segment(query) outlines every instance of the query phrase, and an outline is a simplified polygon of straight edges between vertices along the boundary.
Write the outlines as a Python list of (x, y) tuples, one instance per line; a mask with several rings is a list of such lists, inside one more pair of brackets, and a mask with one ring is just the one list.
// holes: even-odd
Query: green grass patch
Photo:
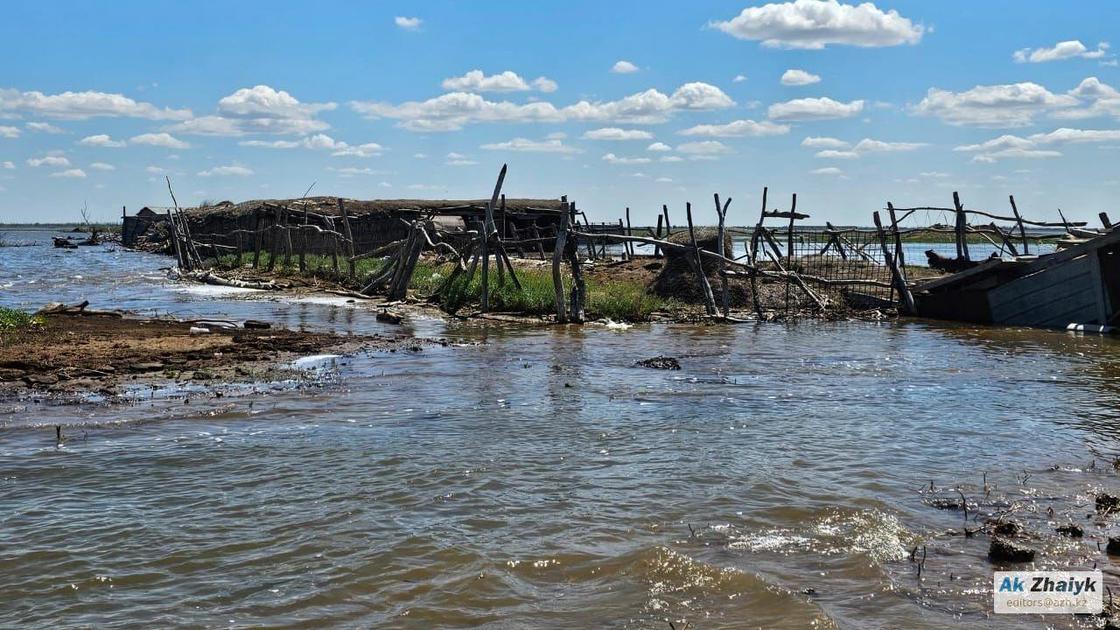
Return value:
[(44, 323), (44, 319), (40, 316), (35, 316), (23, 311), (4, 307), (0, 307), (0, 332), (7, 332), (29, 328)]
[[(647, 321), (654, 312), (684, 309), (685, 305), (677, 301), (666, 299), (649, 292), (641, 282), (630, 280), (599, 281), (588, 279), (586, 313), (589, 319), (610, 319), (618, 321)], [(492, 267), (489, 275), (491, 311), (511, 312), (529, 315), (547, 315), (555, 313), (555, 297), (551, 269), (518, 269), (516, 274), (523, 288), (518, 291), (506, 273), (504, 283), (499, 282), (496, 269)], [(461, 273), (451, 282), (446, 282), (455, 267), (453, 263), (438, 265), (420, 260), (415, 268), (410, 286), (415, 295), (438, 303), (442, 309), (453, 314), (468, 306), (479, 304), (481, 299), (481, 274), (478, 268), (468, 284), (465, 272)], [(284, 254), (275, 256), (274, 272), (283, 275), (299, 275), (336, 279), (330, 256), (310, 255), (305, 256), (305, 271), (300, 274), (297, 256), (292, 256), (286, 266)], [(373, 258), (356, 261), (355, 287), (386, 264), (384, 259)], [(236, 255), (226, 255), (219, 260), (219, 267), (230, 269), (238, 267)], [(272, 254), (262, 250), (259, 268), (266, 269)], [(563, 274), (566, 291), (570, 291), (573, 282), (566, 267)], [(347, 262), (340, 256), (339, 267), (344, 281), (348, 273)], [(251, 265), (252, 253), (242, 257), (242, 265)]]
[[(609, 319), (621, 321), (647, 321), (654, 312), (671, 310), (684, 307), (680, 303), (662, 298), (647, 291), (646, 287), (638, 281), (599, 281), (591, 279), (587, 281), (587, 295), (586, 314), (589, 319)], [(555, 313), (555, 294), (551, 270), (535, 269), (519, 269), (516, 274), (522, 286), (519, 291), (507, 274), (504, 283), (499, 282), (496, 270), (489, 273), (491, 311), (519, 313), (529, 315), (547, 315)], [(420, 294), (437, 302), (449, 313), (454, 313), (469, 305), (479, 304), (481, 298), (481, 274), (477, 269), (469, 284), (465, 273), (459, 274), (451, 283), (446, 280), (455, 267), (450, 264), (437, 267), (421, 263), (417, 267), (412, 280), (412, 288)], [(563, 276), (566, 290), (570, 291), (572, 284), (570, 273), (564, 270)]]

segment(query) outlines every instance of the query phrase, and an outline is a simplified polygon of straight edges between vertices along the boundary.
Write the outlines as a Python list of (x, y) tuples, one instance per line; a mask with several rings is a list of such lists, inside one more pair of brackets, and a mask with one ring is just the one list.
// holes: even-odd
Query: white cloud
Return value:
[(0, 112), (26, 112), (45, 117), (59, 119), (80, 120), (95, 117), (125, 117), (155, 120), (182, 120), (192, 116), (190, 109), (178, 109), (160, 108), (149, 103), (139, 102), (119, 94), (92, 91), (74, 92), (66, 92), (50, 95), (37, 91), (22, 92), (14, 89), (0, 89)]
[(614, 127), (606, 127), (585, 132), (582, 136), (582, 139), (623, 141), (628, 140), (648, 140), (653, 138), (653, 134), (647, 131), (634, 129), (625, 129)]
[(1026, 48), (1014, 52), (1013, 59), (1018, 63), (1040, 63), (1074, 58), (1099, 59), (1105, 56), (1110, 46), (1107, 42), (1099, 43), (1096, 50), (1090, 51), (1080, 40), (1070, 40), (1057, 43), (1055, 46), (1048, 48), (1044, 47), (1033, 50)]
[(413, 17), (395, 16), (394, 21), (395, 25), (402, 30), (413, 31), (419, 30), (422, 24), (423, 20), (417, 17)]
[(803, 86), (817, 83), (821, 81), (821, 76), (810, 73), (800, 69), (788, 69), (782, 75), (780, 81), (783, 86)]
[(674, 180), (668, 177), (659, 177), (654, 180), (654, 181), (660, 183), (670, 183)]
[(360, 175), (374, 175), (379, 173), (368, 167), (348, 167), (336, 168), (328, 167), (328, 170), (338, 173), (340, 177), (347, 178), (354, 177)]
[(116, 148), (124, 147), (127, 144), (123, 141), (116, 141), (106, 134), (97, 134), (95, 135), (87, 136), (77, 143), (81, 145), (99, 147)]
[(530, 85), (515, 73), (508, 70), (495, 75), (487, 76), (480, 70), (475, 69), (468, 72), (462, 76), (445, 79), (441, 84), (444, 89), (450, 91), (479, 92), (497, 92), (530, 91)]
[(452, 166), (469, 166), (476, 165), (479, 163), (465, 155), (455, 152), (451, 152), (446, 155), (445, 165)]
[(1057, 150), (1042, 148), (1053, 145), (1061, 146), (1070, 144), (1103, 143), (1120, 141), (1120, 130), (1108, 129), (1087, 130), (1066, 128), (1060, 128), (1047, 133), (1036, 133), (1025, 138), (1012, 135), (1004, 135), (976, 144), (957, 146), (954, 151), (976, 153), (972, 161), (991, 163), (1000, 159), (1011, 158), (1037, 159), (1059, 157), (1063, 154)]
[(64, 133), (64, 130), (52, 124), (44, 122), (28, 122), (25, 126), (32, 131), (51, 134), (59, 134)]
[(0, 169), (9, 170), (14, 170), (16, 167), (12, 161), (5, 161), (0, 164)]
[(198, 135), (230, 136), (234, 137), (252, 133), (261, 133), (283, 135), (303, 135), (326, 130), (331, 126), (315, 117), (321, 112), (333, 110), (338, 106), (334, 103), (303, 103), (287, 92), (264, 85), (258, 85), (251, 88), (242, 88), (218, 101), (218, 114), (192, 118), (171, 126), (167, 131)]
[(685, 160), (682, 157), (673, 155), (667, 155), (659, 158), (658, 162), (669, 163), (681, 162)]
[(801, 146), (810, 148), (833, 149), (844, 149), (850, 147), (850, 143), (835, 138), (827, 137), (807, 137), (801, 142)]
[(720, 137), (724, 138), (735, 137), (753, 137), (783, 135), (789, 132), (790, 128), (788, 125), (774, 123), (769, 121), (758, 122), (749, 120), (738, 120), (723, 124), (705, 124), (695, 126), (679, 131), (678, 135), (691, 136)]
[(214, 167), (198, 172), (197, 175), (201, 177), (222, 176), (236, 176), (243, 177), (255, 174), (252, 170), (246, 167), (238, 165), (227, 165)]
[(0, 138), (17, 138), (21, 135), (21, 131), (18, 127), (10, 126), (0, 126)]
[(343, 141), (339, 141), (325, 134), (316, 134), (292, 141), (286, 140), (265, 141), (257, 140), (239, 141), (239, 145), (243, 146), (274, 149), (289, 149), (302, 148), (313, 150), (329, 151), (332, 156), (343, 157), (370, 157), (379, 155), (384, 151), (384, 147), (377, 143), (366, 143), (359, 145), (351, 145)]
[(815, 157), (825, 159), (857, 159), (865, 155), (876, 153), (885, 153), (906, 152), (916, 150), (928, 146), (924, 143), (896, 142), (889, 142), (867, 138), (861, 140), (853, 146), (846, 142), (833, 138), (822, 138), (807, 138), (802, 142), (802, 146), (811, 147), (831, 147), (816, 153)]
[(27, 160), (27, 164), (33, 167), (47, 166), (50, 167), (66, 167), (71, 165), (68, 159), (64, 157), (56, 155), (49, 155), (41, 158), (32, 158)]
[(111, 164), (106, 163), (102, 162), (95, 162), (90, 164), (90, 168), (95, 170), (106, 171), (111, 171), (116, 170), (116, 167)]
[(742, 74), (737, 74), (732, 80), (733, 83), (737, 83), (744, 82), (748, 80), (747, 76), (746, 76)]
[(820, 151), (815, 154), (815, 157), (825, 159), (856, 159), (860, 156), (856, 152), (849, 150), (833, 150), (829, 149)]
[(642, 157), (621, 157), (617, 156), (613, 153), (604, 154), (601, 159), (611, 164), (644, 164), (652, 162), (651, 158)]
[(189, 144), (176, 138), (165, 132), (159, 133), (146, 133), (131, 137), (129, 143), (135, 145), (144, 145), (176, 149), (185, 149), (190, 148)]
[(853, 150), (862, 155), (870, 153), (887, 152), (906, 152), (916, 150), (928, 146), (926, 143), (896, 142), (887, 142), (868, 138), (864, 138), (856, 144)]
[(508, 70), (491, 76), (486, 76), (482, 70), (474, 69), (461, 76), (445, 79), (441, 84), (444, 89), (450, 91), (473, 92), (507, 92), (528, 91), (534, 88), (542, 92), (553, 92), (558, 88), (557, 83), (546, 77), (539, 77), (533, 80), (531, 84), (514, 72)]
[(63, 171), (51, 173), (49, 177), (60, 178), (87, 178), (86, 173), (81, 169), (75, 168), (73, 169), (68, 169)]
[(1065, 119), (1081, 119), (1107, 116), (1120, 119), (1120, 91), (1102, 82), (1097, 77), (1090, 77), (1083, 80), (1075, 89), (1071, 90), (1068, 94), (1076, 98), (1090, 101), (1089, 106), (1070, 109), (1063, 109), (1052, 113), (1053, 117)]
[(374, 102), (350, 102), (352, 109), (367, 118), (391, 118), (401, 121), (400, 126), (410, 130), (426, 132), (457, 130), (468, 124), (487, 122), (529, 122), (610, 121), (639, 124), (652, 124), (664, 122), (677, 112), (688, 110), (713, 110), (731, 107), (735, 102), (717, 87), (704, 83), (694, 82), (682, 85), (670, 95), (651, 89), (625, 97), (617, 101), (597, 102), (581, 101), (565, 107), (559, 107), (544, 101), (521, 104), (504, 101), (489, 101), (480, 95), (463, 92), (452, 92), (424, 101), (405, 102), (398, 105)]
[(843, 171), (836, 167), (823, 167), (810, 171), (811, 174), (820, 175), (842, 175)]
[(617, 74), (627, 74), (639, 72), (639, 67), (627, 60), (619, 60), (611, 68), (610, 72)]
[(684, 143), (677, 146), (677, 152), (691, 156), (711, 156), (722, 155), (732, 153), (731, 149), (721, 142), (712, 140)]
[(863, 110), (864, 100), (857, 100), (846, 103), (840, 102), (827, 97), (811, 98), (796, 99), (782, 103), (773, 104), (768, 109), (768, 115), (772, 120), (791, 121), (802, 121), (835, 119), (852, 117), (858, 114)]
[(165, 168), (152, 165), (154, 166), (148, 166), (145, 168), (145, 172), (151, 175), (164, 175), (170, 172)]
[(558, 82), (543, 76), (534, 79), (531, 83), (532, 87), (541, 92), (546, 93), (550, 93), (555, 92), (558, 88)]
[(654, 142), (647, 147), (647, 151), (656, 152), (667, 152), (672, 150), (672, 147), (664, 143), (660, 142)]
[(962, 126), (976, 126), (998, 128), (1019, 127), (1029, 125), (1037, 115), (1075, 106), (1080, 102), (1075, 96), (1054, 94), (1042, 86), (1031, 82), (1012, 84), (988, 85), (976, 86), (963, 92), (956, 93), (936, 88), (929, 89), (925, 98), (913, 108), (913, 112), (920, 115), (934, 116), (951, 125)]
[(480, 147), (487, 150), (513, 151), (522, 152), (560, 153), (565, 154), (581, 153), (579, 149), (566, 145), (559, 139), (551, 140), (536, 141), (524, 138), (515, 138), (509, 141), (497, 143), (484, 144)]
[(923, 26), (914, 24), (894, 10), (883, 12), (870, 2), (857, 5), (842, 4), (836, 0), (795, 0), (794, 2), (776, 3), (747, 8), (731, 20), (710, 22), (709, 26), (742, 40), (758, 40), (768, 47), (820, 49), (830, 44), (849, 45), (863, 47), (880, 47), (919, 43), (925, 30)]

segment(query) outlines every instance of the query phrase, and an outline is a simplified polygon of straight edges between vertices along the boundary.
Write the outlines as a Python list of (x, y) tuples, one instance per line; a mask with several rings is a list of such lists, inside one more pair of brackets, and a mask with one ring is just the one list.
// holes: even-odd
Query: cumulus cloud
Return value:
[(810, 148), (831, 149), (845, 149), (850, 147), (850, 143), (842, 140), (830, 137), (812, 137), (807, 137), (801, 142), (801, 146)]
[(672, 150), (672, 147), (664, 143), (660, 142), (655, 142), (647, 146), (647, 151), (656, 152), (668, 152)]
[(452, 92), (424, 101), (411, 101), (396, 105), (387, 103), (354, 101), (349, 104), (353, 110), (369, 119), (388, 118), (399, 120), (399, 126), (409, 130), (426, 132), (458, 130), (468, 124), (488, 122), (523, 122), (608, 121), (639, 124), (665, 123), (675, 112), (690, 110), (715, 110), (734, 106), (734, 101), (717, 87), (701, 82), (683, 84), (669, 96), (653, 88), (615, 101), (596, 102), (582, 101), (561, 108), (547, 102), (515, 103), (507, 101), (490, 101), (477, 94), (462, 92)]
[(762, 6), (745, 8), (738, 16), (726, 21), (711, 21), (709, 26), (739, 39), (761, 41), (763, 46), (787, 48), (820, 49), (830, 44), (847, 45), (862, 47), (880, 47), (919, 43), (925, 31), (923, 26), (917, 25), (894, 10), (884, 12), (870, 2), (854, 5), (843, 4), (835, 0), (796, 0), (792, 2), (767, 4)]
[(614, 127), (606, 127), (585, 132), (582, 136), (583, 139), (598, 140), (612, 140), (616, 141), (633, 140), (647, 140), (653, 138), (653, 134), (647, 131), (634, 129), (625, 129)]
[(780, 81), (782, 85), (789, 86), (803, 86), (817, 83), (821, 81), (821, 77), (800, 69), (788, 69), (782, 75)]
[(446, 155), (445, 165), (454, 166), (469, 166), (478, 164), (478, 162), (465, 155), (455, 152), (451, 152)]
[(617, 74), (627, 74), (639, 72), (639, 67), (627, 60), (619, 60), (611, 68), (610, 72)]
[(66, 167), (71, 165), (68, 159), (59, 155), (48, 155), (41, 158), (31, 158), (27, 160), (27, 164), (33, 167), (47, 166), (48, 167)]
[(183, 120), (191, 117), (192, 113), (189, 109), (179, 109), (161, 108), (149, 103), (139, 102), (120, 94), (91, 91), (75, 92), (66, 92), (50, 95), (37, 91), (21, 91), (13, 89), (0, 89), (0, 112), (25, 112), (44, 117), (58, 119), (81, 120), (96, 117), (124, 117), (154, 120)]
[(653, 161), (649, 158), (643, 157), (620, 157), (613, 153), (606, 153), (601, 159), (611, 164), (645, 164)]
[(9, 170), (14, 170), (16, 167), (12, 161), (5, 161), (0, 164), (0, 169)]
[(243, 177), (253, 175), (254, 171), (246, 167), (238, 165), (227, 165), (223, 166), (218, 166), (198, 172), (197, 175), (201, 177), (224, 176), (234, 176)]
[(810, 171), (811, 174), (820, 175), (842, 175), (843, 171), (836, 167), (823, 167)]
[(328, 167), (327, 170), (337, 173), (340, 177), (349, 178), (361, 175), (374, 175), (379, 173), (368, 167), (346, 167), (338, 168)]
[(108, 134), (97, 134), (95, 135), (87, 136), (79, 141), (78, 144), (86, 146), (113, 148), (118, 148), (123, 147), (127, 144), (123, 141), (119, 141), (113, 140)]
[(951, 125), (1002, 128), (1019, 127), (1031, 124), (1034, 118), (1043, 113), (1076, 106), (1079, 102), (1075, 96), (1052, 93), (1044, 87), (1030, 81), (1014, 84), (980, 85), (959, 93), (930, 87), (925, 98), (913, 108), (914, 114), (934, 116)]
[(189, 144), (172, 136), (164, 132), (159, 133), (149, 133), (137, 135), (130, 138), (129, 143), (135, 145), (144, 145), (176, 149), (185, 149), (190, 148)]
[(293, 149), (300, 148), (330, 152), (332, 156), (343, 157), (371, 157), (379, 155), (384, 151), (384, 147), (377, 143), (366, 143), (358, 145), (351, 145), (343, 141), (336, 140), (325, 134), (316, 134), (296, 140), (281, 140), (269, 141), (257, 140), (239, 141), (239, 145), (243, 146), (273, 149)]
[(720, 137), (724, 138), (735, 137), (754, 137), (784, 135), (790, 131), (790, 126), (766, 121), (757, 122), (748, 119), (734, 121), (724, 124), (706, 124), (698, 125), (679, 131), (679, 135), (693, 136)]
[(768, 109), (768, 115), (772, 120), (787, 121), (804, 121), (848, 118), (859, 114), (864, 109), (864, 100), (857, 100), (846, 103), (840, 102), (827, 97), (811, 98), (796, 99), (782, 103), (773, 104)]
[(117, 169), (111, 164), (106, 163), (102, 162), (95, 162), (90, 164), (90, 168), (94, 170), (107, 171), (112, 171)]
[(198, 135), (227, 136), (235, 137), (251, 133), (286, 135), (304, 135), (329, 129), (329, 124), (315, 118), (320, 112), (332, 110), (338, 106), (334, 103), (303, 103), (287, 92), (264, 85), (258, 85), (251, 88), (242, 88), (219, 100), (217, 114), (191, 118), (169, 127), (167, 131)]
[(445, 79), (441, 84), (444, 89), (450, 91), (473, 92), (506, 92), (529, 91), (533, 89), (543, 92), (554, 92), (558, 87), (556, 82), (543, 76), (528, 82), (514, 72), (508, 70), (498, 74), (486, 76), (482, 70), (474, 69), (461, 76)]
[(737, 83), (744, 82), (748, 80), (747, 76), (746, 76), (742, 74), (737, 74), (732, 80), (733, 83)]
[(1080, 40), (1070, 40), (1057, 43), (1054, 47), (1043, 47), (1032, 50), (1028, 48), (1018, 50), (1013, 53), (1013, 59), (1018, 63), (1041, 63), (1075, 58), (1094, 59), (1099, 59), (1105, 56), (1110, 47), (1107, 42), (1099, 43), (1096, 50), (1089, 50)]
[(509, 141), (497, 143), (484, 144), (480, 147), (487, 150), (494, 150), (524, 152), (557, 153), (567, 154), (580, 153), (580, 149), (563, 144), (562, 140), (556, 139), (549, 139), (541, 141), (536, 141), (524, 138), (515, 138)]
[(1089, 130), (1066, 128), (1060, 128), (1047, 133), (1038, 133), (1023, 137), (1007, 134), (976, 144), (956, 146), (953, 151), (975, 153), (972, 161), (991, 163), (1001, 159), (1016, 158), (1037, 159), (1059, 157), (1063, 154), (1052, 148), (1044, 148), (1055, 145), (1060, 146), (1072, 144), (1100, 143), (1120, 141), (1120, 130), (1110, 129), (1095, 129)]
[(825, 159), (857, 159), (865, 155), (876, 153), (887, 153), (912, 151), (928, 146), (926, 143), (896, 142), (889, 142), (867, 138), (861, 140), (853, 146), (847, 142), (833, 138), (821, 137), (811, 137), (805, 139), (801, 144), (806, 147), (817, 148), (829, 147), (816, 153), (815, 157)]
[(0, 126), (0, 138), (17, 138), (21, 135), (21, 131), (18, 127), (10, 126)]
[(60, 178), (86, 178), (87, 176), (83, 170), (79, 168), (72, 169), (69, 169), (62, 171), (51, 173), (49, 177)]
[(413, 31), (419, 30), (422, 25), (423, 19), (416, 17), (395, 16), (394, 21), (395, 25), (402, 30)]
[(709, 157), (727, 154), (734, 152), (730, 148), (721, 142), (712, 140), (706, 141), (690, 142), (677, 145), (677, 152), (687, 155), (691, 157)]
[(29, 122), (25, 125), (28, 130), (42, 133), (55, 134), (59, 134), (64, 133), (64, 130), (52, 124), (44, 122)]

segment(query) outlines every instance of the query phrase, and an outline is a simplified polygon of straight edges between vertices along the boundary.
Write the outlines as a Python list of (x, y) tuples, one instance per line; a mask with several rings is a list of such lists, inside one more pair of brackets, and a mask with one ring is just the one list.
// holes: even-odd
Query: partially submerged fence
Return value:
[[(585, 317), (587, 298), (586, 266), (611, 258), (632, 259), (640, 255), (682, 261), (708, 316), (732, 319), (732, 309), (753, 311), (759, 318), (768, 312), (855, 306), (896, 306), (906, 312), (915, 312), (912, 290), (919, 277), (962, 270), (989, 256), (1019, 256), (1039, 253), (1044, 239), (1053, 237), (1036, 230), (1062, 228), (1072, 237), (1089, 238), (1097, 234), (1080, 222), (1046, 222), (1023, 219), (1012, 196), (1009, 216), (964, 207), (956, 192), (953, 207), (896, 208), (890, 203), (872, 214), (874, 228), (803, 224), (813, 217), (797, 208), (797, 195), (792, 195), (788, 211), (770, 207), (767, 188), (763, 188), (761, 209), (753, 227), (728, 227), (727, 216), (732, 199), (713, 196), (716, 217), (715, 240), (697, 232), (691, 203), (685, 206), (685, 226), (673, 226), (668, 206), (663, 206), (655, 228), (633, 228), (629, 208), (617, 222), (590, 223), (574, 202), (562, 198), (557, 226), (517, 226), (506, 221), (503, 187), (507, 169), (503, 164), (491, 196), (477, 217), (465, 218), (463, 228), (453, 231), (435, 221), (433, 213), (420, 212), (393, 220), (400, 237), (376, 247), (357, 247), (346, 202), (338, 198), (337, 216), (314, 212), (295, 204), (270, 207), (276, 218), (267, 224), (210, 234), (191, 234), (191, 224), (171, 193), (174, 206), (167, 218), (178, 266), (189, 272), (206, 268), (205, 260), (229, 259), (234, 265), (273, 270), (276, 264), (307, 271), (309, 243), (326, 244), (327, 255), (316, 257), (321, 270), (350, 281), (362, 296), (382, 294), (393, 300), (404, 298), (422, 253), (427, 250), (453, 266), (442, 285), (480, 278), (480, 310), (489, 311), (493, 273), (498, 284), (522, 289), (512, 257), (550, 259), (557, 322), (582, 322)], [(356, 262), (376, 258), (381, 263), (359, 279)], [(1106, 215), (1100, 214), (1106, 229), (1112, 228)], [(229, 279), (229, 284), (254, 285)]]

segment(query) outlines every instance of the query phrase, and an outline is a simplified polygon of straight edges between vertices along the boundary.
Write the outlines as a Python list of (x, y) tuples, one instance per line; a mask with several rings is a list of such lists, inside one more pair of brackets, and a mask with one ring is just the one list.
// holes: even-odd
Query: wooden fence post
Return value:
[(698, 282), (705, 305), (706, 311), (709, 316), (717, 314), (713, 294), (702, 264), (702, 258), (695, 234), (693, 220), (690, 203), (686, 203), (686, 215), (690, 239), (693, 250), (695, 267), (698, 278)]
[(875, 225), (885, 261), (891, 271), (892, 279), (903, 303), (905, 311), (909, 314), (917, 314), (913, 297), (907, 285), (905, 275), (903, 270), (899, 268), (897, 262), (891, 254), (888, 247), (885, 233), (883, 229), (879, 213), (876, 211), (873, 215)]
[[(558, 323), (567, 323), (568, 319), (565, 303), (565, 293), (561, 269), (561, 264), (567, 244), (568, 229), (570, 218), (570, 209), (565, 196), (563, 204), (563, 210), (552, 257), (552, 275), (554, 286), (556, 311)], [(538, 231), (534, 223), (534, 232)]]
[(1012, 210), (1017, 223), (1023, 246), (1023, 255), (1029, 255), (1029, 247), (1022, 219), (1017, 209), (1017, 206), (1015, 201), (1013, 195), (1009, 195), (1009, 199)]

